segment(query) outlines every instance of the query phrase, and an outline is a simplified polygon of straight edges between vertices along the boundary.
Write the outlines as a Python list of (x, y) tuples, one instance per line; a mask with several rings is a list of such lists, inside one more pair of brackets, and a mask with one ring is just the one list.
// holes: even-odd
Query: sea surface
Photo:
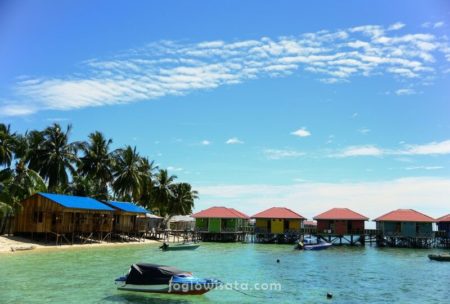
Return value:
[[(334, 247), (324, 251), (310, 252), (295, 251), (291, 245), (236, 244), (204, 243), (196, 251), (174, 252), (160, 252), (157, 244), (93, 248), (46, 250), (0, 254), (0, 303), (181, 303), (388, 303), (450, 303), (450, 263), (428, 261), (427, 254), (443, 250), (388, 249), (365, 246), (360, 248)], [(235, 289), (228, 290), (214, 290), (200, 296), (159, 295), (118, 291), (114, 285), (114, 279), (126, 272), (131, 264), (136, 262), (146, 262), (170, 265), (193, 272), (195, 276), (219, 278)], [(325, 299), (328, 292), (334, 294), (331, 300)], [(273, 283), (272, 290), (261, 290)]]

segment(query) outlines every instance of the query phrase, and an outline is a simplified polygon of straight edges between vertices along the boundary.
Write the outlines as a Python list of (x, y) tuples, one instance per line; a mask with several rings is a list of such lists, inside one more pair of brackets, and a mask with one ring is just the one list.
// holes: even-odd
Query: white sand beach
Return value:
[(25, 248), (33, 246), (33, 250), (38, 250), (47, 249), (56, 250), (76, 248), (89, 248), (96, 247), (119, 246), (153, 244), (160, 243), (154, 240), (143, 239), (140, 241), (118, 242), (103, 242), (83, 244), (74, 244), (72, 245), (68, 244), (58, 245), (50, 244), (46, 244), (34, 241), (30, 239), (20, 237), (12, 236), (0, 236), (0, 253), (17, 253), (13, 249), (20, 248)]

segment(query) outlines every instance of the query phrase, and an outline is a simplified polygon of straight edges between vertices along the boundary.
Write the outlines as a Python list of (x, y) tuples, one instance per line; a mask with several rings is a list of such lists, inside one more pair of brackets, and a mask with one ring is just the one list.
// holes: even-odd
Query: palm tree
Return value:
[(45, 160), (43, 157), (46, 156), (41, 153), (39, 153), (41, 150), (46, 138), (45, 137), (44, 132), (35, 130), (29, 132), (27, 131), (24, 136), (19, 137), (19, 148), (16, 152), (19, 158), (24, 159), (27, 163), (29, 168), (35, 170), (33, 171), (39, 172), (40, 169)]
[(46, 128), (43, 132), (43, 141), (37, 148), (37, 156), (36, 165), (39, 173), (48, 183), (48, 187), (50, 191), (54, 191), (69, 184), (69, 178), (68, 171), (72, 174), (76, 171), (74, 165), (78, 163), (77, 150), (81, 143), (69, 143), (69, 136), (71, 129), (71, 125), (68, 125), (65, 132), (61, 129), (60, 125), (55, 123), (51, 126)]
[(80, 159), (80, 164), (78, 170), (80, 175), (95, 183), (99, 192), (96, 198), (103, 199), (108, 199), (108, 185), (113, 181), (113, 159), (112, 152), (110, 152), (110, 146), (112, 143), (112, 139), (106, 139), (102, 133), (96, 131), (96, 132), (89, 134), (89, 141), (81, 145), (81, 149), (84, 155)]
[(156, 176), (155, 185), (153, 190), (154, 196), (154, 200), (156, 207), (160, 210), (160, 215), (165, 216), (167, 213), (168, 208), (171, 202), (175, 196), (173, 190), (173, 186), (175, 179), (178, 177), (174, 175), (169, 175), (168, 171), (164, 169), (161, 169)]
[(1, 188), (0, 195), (0, 212), (3, 217), (0, 223), (0, 235), (6, 227), (6, 223), (9, 222), (13, 213), (19, 209), (21, 201), (37, 192), (46, 191), (46, 186), (44, 180), (40, 177), (38, 173), (26, 166), (24, 161), (17, 162), (15, 169), (8, 169), (1, 171), (0, 178), (0, 184)]
[(11, 133), (10, 125), (0, 124), (0, 166), (10, 167), (14, 157), (14, 153), (16, 145), (16, 135), (15, 133)]
[(113, 175), (114, 179), (112, 186), (116, 196), (117, 197), (123, 200), (129, 200), (138, 201), (141, 194), (142, 186), (144, 181), (142, 172), (140, 169), (142, 159), (136, 150), (136, 147), (127, 146), (125, 149), (119, 149), (114, 152), (114, 171)]
[(157, 167), (154, 162), (145, 157), (141, 159), (141, 163), (139, 169), (142, 180), (140, 196), (137, 202), (141, 205), (145, 207), (152, 208), (153, 197), (154, 175), (154, 171), (158, 169), (158, 165)]
[(191, 185), (187, 183), (178, 183), (173, 185), (173, 189), (174, 197), (169, 203), (167, 213), (169, 216), (178, 215), (186, 215), (191, 214), (194, 206), (194, 200), (198, 198), (198, 192), (192, 189)]

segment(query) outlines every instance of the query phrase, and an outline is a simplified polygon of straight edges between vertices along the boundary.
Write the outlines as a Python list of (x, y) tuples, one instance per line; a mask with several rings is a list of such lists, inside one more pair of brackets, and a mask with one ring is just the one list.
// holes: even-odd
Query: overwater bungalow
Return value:
[(347, 208), (334, 208), (329, 210), (314, 217), (317, 222), (317, 233), (322, 234), (345, 235), (353, 235), (364, 234), (364, 222), (368, 220), (369, 218), (354, 211)]
[(437, 221), (429, 216), (412, 209), (397, 209), (399, 210), (392, 211), (375, 219), (377, 230), (379, 230), (383, 236), (379, 241), (379, 245), (383, 246), (402, 247), (410, 247), (427, 248), (431, 247), (434, 240), (433, 229), (433, 223)]
[(251, 218), (256, 220), (255, 223), (255, 233), (285, 234), (286, 233), (299, 233), (303, 222), (306, 218), (299, 214), (287, 208), (281, 207), (273, 207), (268, 209), (251, 216)]
[(109, 201), (104, 203), (114, 209), (113, 233), (118, 236), (137, 236), (142, 237), (147, 231), (147, 219), (146, 214), (150, 212), (143, 208), (132, 203), (128, 202)]
[(321, 238), (331, 243), (340, 245), (344, 244), (353, 245), (365, 245), (365, 226), (364, 224), (369, 218), (354, 211), (347, 208), (333, 208), (314, 217), (317, 222), (316, 237)]
[(438, 226), (438, 230), (444, 233), (444, 234), (446, 238), (450, 238), (450, 214), (448, 214), (441, 217), (436, 220)]
[(33, 238), (55, 238), (57, 243), (65, 242), (74, 243), (74, 237), (85, 241), (93, 238), (102, 239), (108, 237), (112, 230), (113, 215), (114, 209), (92, 198), (66, 195), (45, 193), (38, 193), (21, 202), (21, 208), (15, 218), (14, 234), (19, 235), (27, 234)]
[(221, 207), (212, 207), (194, 214), (192, 216), (196, 221), (195, 227), (197, 231), (201, 236), (202, 240), (211, 241), (235, 241), (242, 240), (245, 236), (245, 229), (247, 226), (249, 217), (245, 214), (233, 208)]

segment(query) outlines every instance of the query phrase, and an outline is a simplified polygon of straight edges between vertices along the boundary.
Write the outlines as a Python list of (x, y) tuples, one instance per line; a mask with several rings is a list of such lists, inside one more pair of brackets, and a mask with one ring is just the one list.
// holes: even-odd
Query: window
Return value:
[(42, 223), (43, 221), (43, 212), (41, 211), (35, 211), (33, 215), (33, 219), (35, 223)]

